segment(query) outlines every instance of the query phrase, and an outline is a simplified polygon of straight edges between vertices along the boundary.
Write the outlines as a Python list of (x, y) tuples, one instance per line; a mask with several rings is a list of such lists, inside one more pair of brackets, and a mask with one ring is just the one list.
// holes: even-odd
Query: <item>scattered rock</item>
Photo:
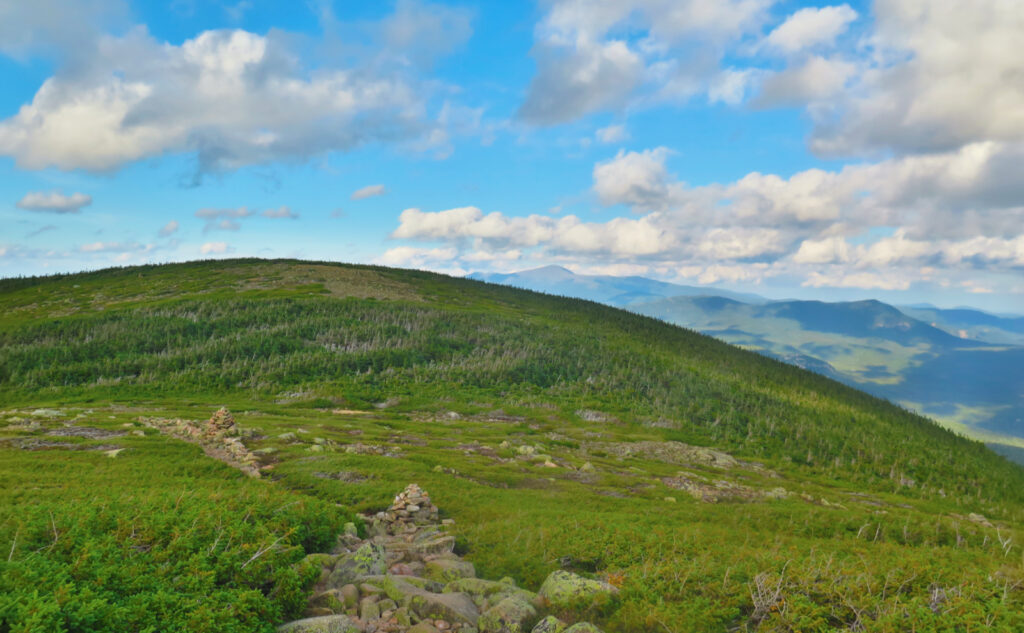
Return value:
[(365, 543), (353, 553), (345, 557), (336, 564), (329, 580), (333, 585), (342, 586), (353, 582), (362, 576), (383, 575), (387, 567), (384, 548), (377, 543)]
[(529, 603), (518, 597), (508, 597), (486, 611), (478, 621), (480, 633), (524, 633), (524, 623), (536, 616), (536, 609)]
[(601, 412), (593, 410), (582, 409), (575, 412), (581, 419), (588, 422), (607, 423), (618, 423), (621, 421), (614, 416)]
[(91, 427), (68, 426), (62, 428), (54, 429), (46, 433), (47, 436), (60, 437), (75, 437), (87, 439), (108, 439), (110, 438), (124, 436), (125, 432), (102, 429)]
[(618, 594), (618, 589), (612, 585), (601, 581), (587, 579), (567, 571), (558, 570), (551, 573), (541, 587), (539, 595), (544, 602), (554, 608), (568, 609), (607, 600)]
[[(711, 480), (705, 477), (691, 473), (678, 472), (676, 477), (666, 477), (661, 480), (667, 487), (684, 491), (697, 499), (710, 503), (715, 503), (721, 501), (754, 501), (765, 497), (772, 498), (780, 498), (777, 489), (765, 492), (744, 485), (721, 479)], [(788, 495), (783, 488), (783, 497)]]
[(233, 416), (226, 408), (221, 408), (205, 423), (179, 419), (150, 418), (140, 417), (139, 422), (164, 434), (199, 445), (206, 455), (230, 465), (255, 478), (259, 477), (258, 457), (247, 449), (241, 439)]
[(994, 527), (991, 521), (984, 516), (980, 514), (974, 513), (969, 513), (967, 517), (968, 520), (974, 523), (990, 528)]
[(531, 631), (531, 633), (563, 633), (567, 625), (555, 616), (549, 615), (537, 623)]
[[(360, 539), (354, 524), (346, 524), (333, 554), (309, 554), (301, 564), (320, 565), (322, 572), (306, 608), (307, 618), (278, 627), (279, 633), (515, 633), (526, 633), (545, 603), (562, 610), (564, 605), (589, 606), (618, 591), (613, 586), (563, 572), (552, 574), (545, 583), (548, 599), (518, 587), (511, 577), (496, 581), (475, 578), (475, 566), (453, 554), (454, 536), (445, 533), (438, 521), (438, 511), (425, 492), (413, 483), (396, 497), (389, 510), (368, 518), (368, 538)], [(566, 625), (551, 616), (532, 629), (538, 633), (563, 633)]]
[(363, 629), (346, 615), (330, 615), (299, 620), (282, 625), (277, 628), (277, 633), (363, 633)]

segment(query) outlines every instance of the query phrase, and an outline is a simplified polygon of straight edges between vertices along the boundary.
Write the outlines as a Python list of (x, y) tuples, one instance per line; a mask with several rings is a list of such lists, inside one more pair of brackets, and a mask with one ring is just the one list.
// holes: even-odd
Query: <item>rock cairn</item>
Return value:
[(139, 417), (139, 422), (164, 434), (199, 445), (207, 455), (241, 470), (250, 476), (256, 478), (260, 477), (259, 458), (244, 445), (234, 418), (227, 408), (222, 407), (205, 422), (198, 422), (189, 420)]
[(413, 483), (395, 497), (393, 503), (386, 511), (376, 514), (373, 521), (382, 525), (387, 533), (400, 534), (415, 531), (418, 526), (424, 526), (438, 523), (438, 509), (431, 501), (428, 495), (417, 484)]
[(220, 435), (231, 434), (236, 430), (236, 426), (234, 417), (226, 407), (222, 407), (213, 414), (206, 424), (206, 433), (212, 435)]
[(331, 554), (311, 554), (299, 565), (319, 567), (321, 573), (305, 612), (306, 618), (279, 626), (278, 633), (600, 633), (599, 629), (586, 621), (570, 625), (547, 612), (569, 613), (578, 608), (587, 609), (612, 599), (618, 590), (607, 583), (586, 579), (561, 570), (551, 574), (537, 593), (520, 588), (510, 577), (497, 581), (476, 578), (474, 565), (453, 553), (455, 538), (444, 530), (452, 521), (437, 522), (438, 512), (423, 489), (413, 483), (397, 496), (389, 510), (365, 517), (368, 528), (368, 538), (359, 538), (355, 524), (347, 524)]

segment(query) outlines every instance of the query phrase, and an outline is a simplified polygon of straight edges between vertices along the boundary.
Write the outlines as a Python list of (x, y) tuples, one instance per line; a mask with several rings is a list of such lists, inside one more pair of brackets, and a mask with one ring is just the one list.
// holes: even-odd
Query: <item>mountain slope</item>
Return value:
[(697, 330), (735, 344), (802, 366), (923, 412), (992, 442), (1016, 444), (1024, 435), (1024, 374), (1021, 370), (1024, 349), (964, 339), (907, 316), (895, 308), (876, 301), (829, 303), (806, 301), (789, 301), (752, 305), (715, 298), (678, 297), (630, 306), (631, 310)]
[[(983, 447), (910, 412), (831, 380), (659, 321), (598, 304), (420, 272), (290, 261), (231, 260), (130, 268), (67, 276), (0, 281), (0, 391), (7, 427), (0, 436), (0, 542), (12, 552), (0, 566), (0, 629), (11, 612), (65, 617), (47, 606), (71, 596), (83, 630), (142, 630), (161, 609), (191, 619), (190, 631), (270, 631), (282, 618), (299, 616), (295, 593), (317, 578), (287, 564), (323, 547), (323, 532), (340, 522), (323, 511), (337, 504), (360, 513), (381, 510), (413, 480), (452, 518), (460, 549), (485, 579), (509, 576), (532, 591), (558, 566), (619, 583), (620, 599), (587, 616), (613, 631), (819, 630), (861, 628), (883, 631), (968, 627), (979, 621), (1009, 631), (1024, 625), (1024, 570), (1017, 546), (1024, 512), (1024, 471)], [(203, 454), (151, 431), (146, 419), (205, 419), (222, 403), (231, 407), (264, 478), (239, 485), (237, 470), (197, 465)], [(204, 594), (240, 605), (212, 625), (201, 605)], [(218, 478), (234, 483), (246, 500), (223, 511), (215, 491)], [(111, 579), (144, 571), (146, 581), (124, 586)], [(142, 513), (130, 511), (135, 495), (154, 500)], [(183, 481), (194, 477), (196, 494), (182, 500)], [(75, 468), (102, 475), (75, 478)]]
[(920, 306), (901, 306), (900, 310), (909, 316), (928, 323), (960, 338), (999, 344), (1024, 345), (1024, 316), (999, 316), (968, 308), (944, 309)]

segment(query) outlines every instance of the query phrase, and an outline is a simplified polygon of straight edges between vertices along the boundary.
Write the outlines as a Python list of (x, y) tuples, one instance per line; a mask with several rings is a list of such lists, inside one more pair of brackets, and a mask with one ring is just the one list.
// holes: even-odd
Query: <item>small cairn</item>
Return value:
[(224, 462), (255, 478), (260, 478), (259, 461), (257, 456), (248, 450), (244, 443), (233, 416), (227, 408), (223, 407), (214, 413), (208, 421), (202, 422), (179, 419), (152, 418), (140, 417), (138, 421), (167, 435), (201, 446), (207, 455)]
[(220, 436), (229, 435), (234, 433), (236, 425), (234, 417), (226, 407), (222, 407), (214, 413), (208, 421), (206, 431), (207, 435)]
[(438, 523), (438, 508), (434, 506), (426, 492), (420, 488), (417, 484), (413, 483), (408, 486), (396, 497), (387, 511), (379, 513), (375, 517), (385, 528), (388, 533), (397, 534), (414, 531), (420, 526)]

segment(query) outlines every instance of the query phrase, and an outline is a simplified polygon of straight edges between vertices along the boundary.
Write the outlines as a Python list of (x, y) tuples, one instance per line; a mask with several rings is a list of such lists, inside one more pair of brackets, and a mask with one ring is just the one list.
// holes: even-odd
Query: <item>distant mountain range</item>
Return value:
[(509, 274), (493, 273), (473, 273), (467, 276), (472, 279), (543, 292), (551, 294), (595, 301), (619, 307), (623, 307), (670, 297), (714, 295), (748, 303), (764, 303), (766, 299), (755, 294), (739, 293), (710, 287), (679, 285), (636, 276), (624, 277), (585, 275), (577, 274), (563, 267), (553, 265)]
[(508, 274), (471, 274), (471, 278), (544, 292), (602, 302), (683, 326), (811, 370), (929, 415), (955, 429), (988, 442), (994, 448), (1021, 460), (1024, 445), (1024, 317), (992, 314), (968, 308), (940, 309), (933, 306), (894, 306), (877, 301), (835, 302), (787, 300), (775, 302), (757, 295), (732, 292), (709, 286), (685, 286), (638, 277), (579, 275), (557, 265)]

